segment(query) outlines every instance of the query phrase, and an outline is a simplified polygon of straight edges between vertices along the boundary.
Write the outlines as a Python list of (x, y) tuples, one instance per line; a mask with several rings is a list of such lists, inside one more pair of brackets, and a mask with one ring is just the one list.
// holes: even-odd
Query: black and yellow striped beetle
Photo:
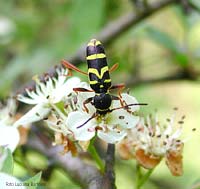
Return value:
[[(85, 124), (90, 120), (99, 115), (104, 115), (109, 112), (111, 112), (114, 110), (122, 108), (128, 109), (129, 106), (138, 105), (147, 105), (145, 104), (126, 104), (122, 101), (121, 96), (120, 94), (122, 89), (125, 87), (124, 84), (120, 84), (114, 85), (111, 84), (110, 74), (109, 73), (115, 70), (118, 66), (119, 65), (115, 64), (109, 69), (107, 63), (107, 61), (103, 45), (102, 46), (101, 42), (95, 39), (92, 39), (88, 44), (86, 50), (86, 54), (87, 54), (86, 58), (88, 66), (88, 73), (82, 71), (70, 63), (68, 61), (64, 60), (61, 61), (63, 65), (69, 69), (72, 69), (77, 71), (83, 74), (88, 75), (89, 79), (89, 81), (90, 87), (94, 90), (90, 90), (83, 88), (74, 88), (73, 90), (77, 92), (95, 92), (95, 96), (87, 99), (83, 102), (83, 106), (88, 113), (88, 110), (86, 106), (86, 104), (91, 103), (96, 108), (96, 112), (92, 117), (79, 127), (83, 126)], [(113, 100), (119, 100), (121, 104), (121, 107), (113, 109), (110, 109), (112, 101)], [(109, 91), (114, 89), (118, 89), (118, 96), (115, 96), (109, 93)]]

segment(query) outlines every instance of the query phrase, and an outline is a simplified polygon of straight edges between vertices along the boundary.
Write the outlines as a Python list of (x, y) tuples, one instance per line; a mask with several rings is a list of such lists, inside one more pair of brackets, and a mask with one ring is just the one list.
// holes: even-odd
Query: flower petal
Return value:
[(12, 126), (8, 126), (2, 125), (0, 127), (0, 146), (5, 146), (11, 150), (13, 152), (17, 146), (19, 142), (20, 138), (19, 132), (18, 129)]
[(109, 114), (108, 115), (109, 125), (118, 125), (124, 128), (131, 128), (136, 126), (136, 125), (139, 121), (139, 116), (135, 116), (125, 110), (121, 109), (113, 111)]
[[(71, 131), (72, 131), (76, 140), (85, 141), (90, 140), (93, 136), (94, 138), (95, 132), (96, 123), (95, 119), (92, 119), (86, 123), (85, 122), (89, 119), (91, 118), (90, 115), (83, 112), (75, 111), (77, 112), (71, 112), (68, 116), (66, 123)], [(81, 124), (82, 126), (80, 128), (76, 128), (80, 126)], [(82, 125), (83, 123), (84, 125)]]
[(97, 134), (99, 138), (100, 138), (108, 143), (115, 143), (120, 141), (125, 137), (127, 133), (124, 131), (119, 132), (119, 133), (115, 131), (110, 130), (106, 132), (102, 131), (103, 130), (98, 130)]
[(136, 150), (136, 152), (135, 157), (139, 164), (145, 168), (148, 169), (152, 169), (158, 165), (161, 160), (161, 157), (157, 156), (159, 157), (155, 157), (150, 154), (145, 154), (145, 151), (143, 149), (140, 149)]
[(54, 100), (53, 104), (54, 103), (60, 102), (64, 97), (68, 97), (66, 96), (73, 92), (73, 88), (77, 87), (80, 82), (80, 79), (77, 77), (71, 77), (73, 78), (69, 78), (67, 81), (63, 82), (62, 79), (60, 82), (59, 79), (55, 90), (51, 90), (53, 91), (52, 93), (52, 97)]
[(169, 169), (173, 176), (181, 176), (183, 173), (183, 161), (182, 163), (183, 155), (182, 157), (183, 143), (180, 148), (182, 149), (175, 151), (168, 151), (166, 155), (166, 163)]
[(33, 122), (39, 121), (45, 118), (49, 113), (51, 109), (45, 104), (39, 104), (35, 106), (23, 116), (13, 124), (15, 125), (13, 126), (17, 127), (21, 125), (25, 125), (29, 124)]

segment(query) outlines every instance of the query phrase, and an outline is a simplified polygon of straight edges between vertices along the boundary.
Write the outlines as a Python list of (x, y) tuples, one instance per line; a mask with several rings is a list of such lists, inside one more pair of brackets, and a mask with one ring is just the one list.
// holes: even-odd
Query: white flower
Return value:
[[(78, 110), (73, 112), (69, 113), (66, 123), (68, 127), (74, 134), (75, 139), (81, 141), (87, 141), (94, 137), (96, 133), (98, 137), (105, 141), (109, 143), (115, 143), (122, 140), (127, 134), (127, 130), (133, 127), (137, 124), (139, 120), (138, 116), (133, 115), (133, 112), (139, 109), (138, 105), (134, 106), (130, 106), (129, 112), (122, 108), (114, 110), (115, 111), (110, 112), (105, 115), (98, 115), (92, 118), (95, 114), (96, 111), (93, 105), (89, 104), (87, 106), (89, 112), (87, 113), (83, 107), (83, 101), (89, 97), (94, 96), (94, 94), (89, 93), (86, 96), (83, 92), (80, 97), (78, 94), (78, 106), (79, 104)], [(131, 104), (138, 103), (135, 98), (127, 94), (122, 94), (122, 98), (127, 104)], [(114, 109), (122, 106), (118, 100), (114, 101), (114, 99), (110, 109)]]
[(0, 146), (2, 146), (8, 148), (9, 148), (13, 153), (16, 148), (19, 142), (20, 138), (19, 132), (18, 129), (12, 126), (4, 125), (0, 125)]
[(166, 120), (168, 120), (167, 125), (163, 125), (158, 122), (157, 116), (156, 114), (154, 120), (151, 116), (147, 116), (146, 122), (145, 124), (143, 119), (132, 131), (133, 140), (135, 140), (135, 144), (136, 148), (138, 148), (142, 149), (147, 153), (151, 154), (155, 156), (161, 157), (165, 156), (168, 151), (177, 151), (177, 150), (183, 142), (180, 139), (180, 138), (182, 131), (182, 126), (183, 120), (179, 121), (179, 124), (175, 124), (175, 114), (173, 114), (171, 118)]
[(65, 100), (69, 98), (68, 95), (73, 92), (73, 88), (77, 86), (80, 82), (80, 79), (76, 77), (72, 77), (68, 79), (67, 76), (68, 70), (63, 68), (56, 70), (58, 75), (57, 78), (53, 77), (53, 78), (48, 77), (45, 82), (42, 82), (36, 79), (36, 83), (35, 90), (30, 90), (26, 89), (27, 95), (27, 96), (20, 94), (17, 96), (18, 100), (28, 104), (36, 105), (34, 107), (18, 120), (15, 124), (15, 126), (22, 125), (29, 123), (38, 121), (43, 119), (46, 118), (55, 104)]
[(2, 146), (8, 148), (13, 152), (18, 144), (20, 139), (20, 137), (18, 129), (12, 126), (15, 120), (14, 114), (15, 114), (16, 107), (16, 103), (14, 99), (10, 98), (11, 99), (8, 99), (6, 107), (1, 104), (0, 113), (0, 146)]
[(182, 154), (184, 143), (184, 141), (180, 139), (182, 132), (182, 127), (184, 116), (181, 119), (176, 125), (175, 120), (175, 112), (170, 119), (167, 119), (167, 123), (164, 125), (159, 123), (157, 116), (153, 117), (151, 116), (147, 116), (146, 120), (142, 119), (140, 121), (129, 133), (126, 139), (121, 142), (122, 143), (118, 145), (118, 149), (123, 158), (127, 159), (135, 157), (139, 163), (144, 167), (148, 169), (152, 169), (160, 162), (162, 158), (165, 158), (167, 166), (168, 166), (171, 172), (174, 176), (178, 176), (182, 175), (183, 171), (182, 158)]

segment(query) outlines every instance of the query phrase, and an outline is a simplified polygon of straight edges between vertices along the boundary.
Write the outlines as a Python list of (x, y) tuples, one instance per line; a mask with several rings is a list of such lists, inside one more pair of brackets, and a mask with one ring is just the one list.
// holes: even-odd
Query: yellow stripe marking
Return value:
[(111, 79), (106, 79), (105, 78), (104, 83), (108, 83), (111, 82)]
[(101, 44), (101, 42), (97, 40), (94, 40), (94, 39), (90, 41), (87, 46), (96, 46)]
[[(94, 80), (88, 82), (92, 85), (97, 84), (98, 84), (98, 81)], [(104, 83), (107, 83), (111, 82), (111, 79), (106, 79), (105, 78)], [(101, 86), (100, 85), (100, 87), (101, 87)]]
[(91, 85), (96, 84), (99, 82), (95, 80), (93, 80), (89, 82)]
[(109, 108), (105, 109), (101, 109), (95, 108), (99, 111), (104, 111), (109, 110)]
[(94, 68), (90, 68), (88, 69), (88, 73), (92, 73), (96, 75), (99, 79), (102, 79), (103, 76), (106, 71), (108, 71), (108, 66), (106, 66), (102, 68), (101, 69), (100, 75), (98, 71), (98, 70)]
[(98, 53), (100, 54), (95, 54), (87, 56), (87, 58), (85, 59), (90, 60), (94, 60), (100, 58), (104, 58), (107, 56), (103, 53)]

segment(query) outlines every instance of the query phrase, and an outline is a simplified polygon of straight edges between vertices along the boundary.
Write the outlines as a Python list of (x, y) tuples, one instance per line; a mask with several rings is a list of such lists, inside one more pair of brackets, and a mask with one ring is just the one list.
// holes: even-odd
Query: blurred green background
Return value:
[[(189, 138), (185, 144), (184, 153), (184, 175), (181, 177), (173, 177), (163, 161), (155, 170), (150, 180), (144, 187), (150, 189), (191, 189), (194, 182), (200, 179), (200, 151), (199, 147), (200, 139), (200, 133), (199, 129), (200, 121), (200, 102), (199, 98), (200, 90), (198, 73), (200, 70), (200, 33), (200, 1), (190, 1), (195, 9), (186, 10), (179, 4), (173, 4), (162, 9), (146, 19), (139, 22), (124, 33), (110, 42), (106, 47), (107, 55), (110, 67), (115, 63), (119, 63), (119, 69), (112, 74), (112, 79), (113, 83), (126, 82), (132, 93), (141, 102), (146, 102), (150, 105), (141, 109), (142, 114), (146, 114), (152, 112), (157, 108), (160, 118), (164, 121), (172, 112), (173, 107), (178, 107), (180, 116), (186, 114), (186, 120), (184, 126), (184, 134), (183, 138)], [(128, 12), (140, 12), (142, 1), (126, 0), (56, 0), (52, 1), (44, 0), (2, 0), (0, 6), (0, 98), (3, 99), (12, 93), (16, 91), (26, 83), (31, 80), (32, 76), (36, 74), (40, 75), (48, 70), (55, 65), (60, 63), (63, 58), (67, 59), (73, 56), (77, 51), (81, 45), (89, 41), (95, 34), (100, 32), (105, 25)], [(120, 189), (132, 189), (134, 181), (134, 160), (124, 161), (117, 159), (116, 170), (117, 187)], [(67, 174), (56, 168), (45, 184), (47, 188), (63, 188), (76, 189), (80, 188), (68, 178)], [(27, 163), (31, 168), (44, 169), (47, 167), (45, 158), (38, 154), (31, 152), (27, 156)], [(162, 81), (162, 78), (185, 71), (189, 76), (177, 81)], [(15, 175), (21, 178), (32, 172), (22, 168), (18, 162), (15, 166)], [(15, 152), (15, 159), (20, 161), (21, 156), (20, 148)], [(86, 70), (86, 63), (83, 61), (79, 67)], [(145, 84), (141, 81), (147, 81), (152, 79), (156, 81)], [(141, 82), (131, 82), (137, 77)], [(148, 3), (154, 3), (162, 1), (153, 0)], [(194, 127), (198, 130), (194, 133), (191, 131)], [(36, 166), (34, 162), (38, 162)]]

